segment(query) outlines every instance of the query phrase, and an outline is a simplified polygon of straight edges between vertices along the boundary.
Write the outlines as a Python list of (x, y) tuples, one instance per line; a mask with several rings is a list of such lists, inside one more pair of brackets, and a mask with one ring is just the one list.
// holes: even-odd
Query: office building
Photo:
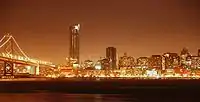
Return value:
[(160, 55), (152, 55), (149, 59), (149, 68), (154, 69), (156, 69), (161, 70), (162, 68), (162, 56)]
[(180, 55), (180, 63), (182, 67), (186, 67), (187, 61), (187, 59), (190, 55), (188, 49), (184, 48), (183, 48)]
[(106, 47), (106, 58), (109, 59), (110, 63), (110, 69), (116, 69), (116, 61), (117, 63), (116, 55), (117, 57), (116, 52), (116, 48), (112, 47), (108, 47), (107, 49)]
[(101, 64), (101, 69), (103, 70), (107, 70), (111, 69), (111, 68), (110, 64), (111, 66), (110, 59), (106, 58), (104, 58), (100, 60)]
[(119, 67), (120, 69), (123, 68), (127, 69), (132, 68), (134, 67), (135, 63), (134, 62), (134, 58), (130, 56), (127, 56), (127, 53), (123, 53), (125, 54), (121, 57), (120, 56), (119, 63)]
[(137, 68), (143, 68), (141, 69), (148, 68), (149, 64), (149, 58), (147, 57), (139, 57), (137, 60)]
[(79, 33), (80, 35), (79, 31), (80, 33), (80, 24), (76, 24), (74, 25), (73, 25), (69, 27), (70, 33), (70, 41), (69, 39), (70, 43), (69, 54), (70, 59), (69, 57), (70, 61), (70, 65), (73, 66), (73, 64), (79, 64), (79, 52), (80, 48), (79, 50), (80, 46), (80, 42), (79, 41), (80, 37)]
[(190, 68), (193, 69), (200, 69), (200, 56), (191, 56), (191, 64)]
[(179, 66), (180, 64), (180, 58), (177, 53), (164, 53), (163, 55), (163, 59), (162, 63), (164, 63), (162, 67), (164, 67), (161, 69), (174, 69), (174, 68)]

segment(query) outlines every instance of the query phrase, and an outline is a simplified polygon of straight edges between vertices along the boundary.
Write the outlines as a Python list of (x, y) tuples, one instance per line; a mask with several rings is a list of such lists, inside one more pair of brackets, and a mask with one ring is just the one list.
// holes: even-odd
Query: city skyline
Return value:
[[(199, 2), (195, 0), (188, 1), (184, 0), (177, 0), (173, 1), (163, 0), (164, 1), (153, 0), (148, 2), (140, 1), (133, 1), (121, 2), (110, 0), (106, 2), (94, 1), (90, 1), (86, 2), (82, 1), (61, 1), (56, 3), (51, 0), (46, 3), (45, 0), (43, 2), (39, 1), (13, 1), (5, 0), (1, 5), (2, 13), (0, 28), (0, 35), (3, 36), (7, 32), (11, 32), (11, 34), (15, 36), (17, 41), (25, 52), (29, 55), (34, 57), (59, 63), (63, 63), (68, 56), (69, 44), (69, 31), (68, 27), (72, 24), (77, 23), (81, 23), (80, 40), (80, 58), (82, 61), (88, 59), (97, 60), (101, 57), (106, 56), (105, 49), (110, 46), (116, 47), (119, 55), (121, 57), (125, 51), (131, 56), (137, 58), (141, 56), (148, 56), (162, 54), (166, 52), (174, 52), (179, 54), (183, 47), (188, 48), (192, 55), (196, 55), (200, 46), (198, 45), (200, 37), (199, 13)], [(70, 4), (75, 4), (75, 7)], [(122, 8), (116, 8), (120, 6)]]

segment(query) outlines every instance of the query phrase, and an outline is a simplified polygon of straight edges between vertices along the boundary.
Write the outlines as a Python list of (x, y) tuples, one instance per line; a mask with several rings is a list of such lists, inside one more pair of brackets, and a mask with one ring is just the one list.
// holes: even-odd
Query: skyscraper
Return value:
[(147, 57), (139, 57), (137, 60), (137, 62), (136, 66), (139, 68), (148, 68), (149, 64), (149, 58)]
[(192, 66), (188, 66), (192, 69), (200, 69), (200, 56), (191, 56), (191, 64), (190, 65)]
[(180, 55), (180, 63), (182, 67), (186, 67), (187, 62), (187, 58), (190, 56), (189, 52), (187, 48), (183, 48)]
[(71, 65), (75, 64), (79, 64), (79, 46), (80, 48), (79, 39), (80, 25), (81, 24), (75, 24), (69, 27), (70, 33), (70, 47), (69, 51), (70, 59), (70, 63)]
[(163, 60), (165, 61), (161, 61), (164, 63), (162, 67), (164, 68), (162, 69), (173, 69), (179, 66), (180, 64), (180, 58), (177, 53), (170, 53), (168, 52), (163, 54), (164, 59)]
[(116, 48), (112, 47), (108, 47), (107, 49), (106, 47), (106, 58), (109, 59), (110, 63), (110, 68), (112, 69), (116, 69), (116, 61), (117, 63), (116, 56)]
[(149, 67), (154, 69), (154, 68), (158, 70), (161, 70), (162, 68), (162, 56), (160, 55), (152, 55), (149, 59)]

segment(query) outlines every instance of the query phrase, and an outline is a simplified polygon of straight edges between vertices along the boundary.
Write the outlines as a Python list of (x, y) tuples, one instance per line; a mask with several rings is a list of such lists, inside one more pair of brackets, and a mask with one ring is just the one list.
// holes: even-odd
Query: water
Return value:
[(162, 96), (153, 97), (153, 98), (146, 96), (137, 97), (137, 98), (130, 94), (76, 94), (58, 93), (0, 93), (0, 102), (193, 102), (194, 100), (196, 101), (199, 99), (185, 98), (180, 96), (180, 97), (175, 96), (175, 97)]
[(21, 94), (17, 93), (12, 93), (14, 94), (0, 94), (0, 98), (1, 102), (130, 102), (128, 101), (133, 102), (134, 100), (134, 98), (127, 99), (129, 98), (127, 97), (121, 97), (120, 95), (104, 94), (105, 95), (101, 94), (72, 94), (54, 93), (25, 93)]
[(52, 80), (50, 81), (4, 81), (0, 82), (0, 102), (200, 102), (200, 98), (198, 93), (200, 92), (200, 81), (198, 80), (140, 80), (123, 80), (91, 81), (87, 81), (83, 80), (77, 81), (71, 80)]

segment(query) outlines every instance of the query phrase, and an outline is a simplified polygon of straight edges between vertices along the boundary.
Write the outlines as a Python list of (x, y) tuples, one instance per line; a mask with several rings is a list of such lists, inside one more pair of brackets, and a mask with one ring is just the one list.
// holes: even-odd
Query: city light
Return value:
[[(3, 37), (0, 41), (1, 43), (0, 48), (5, 47), (3, 46), (10, 47), (6, 45), (12, 40), (15, 45), (18, 49), (21, 54), (19, 55), (15, 55), (9, 51), (3, 52), (0, 53), (0, 59), (4, 61), (8, 60), (13, 61), (12, 63), (19, 63), (24, 64), (30, 66), (25, 66), (21, 68), (16, 64), (15, 64), (13, 69), (12, 66), (6, 66), (5, 71), (9, 71), (17, 73), (26, 73), (33, 74), (38, 76), (54, 78), (58, 78), (62, 77), (67, 78), (76, 77), (91, 78), (89, 77), (102, 78), (128, 78), (159, 79), (174, 78), (181, 79), (196, 78), (200, 78), (200, 56), (194, 56), (190, 55), (187, 49), (183, 49), (180, 56), (176, 53), (171, 53), (167, 52), (162, 55), (153, 55), (149, 57), (143, 57), (135, 58), (131, 56), (127, 56), (127, 52), (121, 57), (117, 58), (117, 51), (115, 47), (110, 47), (106, 48), (106, 56), (101, 58), (97, 62), (90, 60), (85, 60), (84, 63), (79, 63), (79, 50), (79, 46), (77, 47), (79, 40), (76, 33), (72, 31), (71, 36), (77, 37), (75, 40), (71, 38), (71, 41), (75, 41), (71, 47), (70, 56), (66, 60), (68, 64), (61, 66), (53, 64), (52, 62), (44, 61), (28, 57), (22, 50), (17, 43), (13, 36), (9, 35)], [(80, 30), (80, 24), (76, 24), (78, 25), (73, 26), (75, 30)], [(40, 65), (44, 65), (43, 69)]]
[(80, 24), (78, 24), (73, 27), (75, 28), (73, 29), (80, 30)]

